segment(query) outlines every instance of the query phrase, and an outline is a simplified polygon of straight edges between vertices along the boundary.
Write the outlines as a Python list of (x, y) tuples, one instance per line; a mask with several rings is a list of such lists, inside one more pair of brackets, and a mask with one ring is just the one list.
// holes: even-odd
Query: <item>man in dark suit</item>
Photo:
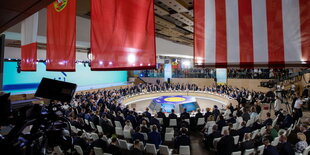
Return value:
[(181, 118), (184, 119), (189, 119), (190, 118), (190, 114), (188, 113), (186, 108), (184, 108), (182, 113), (181, 114)]
[(119, 121), (120, 122), (123, 127), (125, 122), (125, 121), (123, 117), (121, 116), (121, 112), (119, 111), (117, 112), (116, 113), (115, 121)]
[(168, 117), (170, 119), (177, 119), (177, 115), (175, 113), (174, 109), (172, 109), (171, 112)]
[(264, 150), (263, 155), (279, 155), (279, 153), (276, 147), (271, 145), (269, 139), (267, 138), (263, 138), (263, 144), (265, 145), (265, 149)]
[(148, 136), (150, 143), (154, 144), (156, 148), (157, 149), (158, 149), (160, 144), (161, 144), (161, 134), (157, 131), (157, 127), (158, 126), (154, 125), (152, 127), (152, 132), (149, 133)]
[(121, 154), (121, 150), (117, 145), (117, 138), (115, 137), (113, 137), (110, 144), (107, 149), (107, 152), (112, 154), (115, 155), (120, 155)]
[(144, 142), (144, 135), (139, 132), (141, 132), (141, 128), (139, 126), (137, 127), (136, 127), (135, 131), (132, 135), (132, 140), (134, 141), (138, 139), (140, 141)]
[(151, 113), (149, 113), (149, 108), (146, 108), (144, 113), (143, 114), (150, 119), (151, 117)]
[(160, 128), (160, 123), (158, 119), (157, 120), (158, 117), (156, 113), (153, 118), (152, 116), (151, 120), (150, 118), (150, 123), (148, 124), (152, 125), (156, 125), (159, 130)]
[(135, 116), (134, 115), (133, 111), (130, 111), (126, 118), (126, 120), (128, 120), (132, 123), (133, 127), (136, 127), (137, 125), (137, 121)]
[(103, 137), (102, 133), (100, 133), (98, 134), (99, 138), (99, 139), (96, 140), (91, 143), (90, 148), (97, 147), (102, 148), (103, 152), (106, 152), (107, 150), (107, 142), (102, 139), (102, 135)]
[(224, 135), (217, 144), (217, 151), (219, 155), (231, 155), (233, 151), (234, 147), (234, 139), (230, 134), (229, 136), (229, 132), (228, 130), (224, 130)]
[(243, 121), (241, 124), (242, 127), (238, 130), (239, 136), (239, 141), (242, 141), (245, 133), (247, 133), (251, 132), (249, 127), (246, 127), (246, 122)]
[(223, 127), (227, 125), (225, 120), (223, 116), (221, 115), (220, 114), (219, 120), (216, 124), (218, 125), (218, 130), (221, 131)]
[(263, 123), (263, 124), (261, 125), (266, 126), (270, 124), (272, 124), (273, 120), (271, 119), (271, 115), (268, 111), (266, 115), (267, 117)]
[(133, 155), (143, 155), (142, 149), (141, 151), (140, 148), (140, 141), (139, 140), (135, 140), (134, 143), (134, 144), (131, 150), (130, 149), (130, 154)]
[(162, 108), (161, 107), (158, 113), (157, 111), (158, 118), (166, 118), (166, 115), (162, 112)]
[(182, 128), (181, 131), (181, 136), (180, 134), (177, 138), (176, 136), (175, 144), (175, 148), (178, 149), (179, 149), (179, 146), (188, 146), (186, 145), (190, 146), (190, 139), (188, 135), (185, 133), (187, 133), (187, 129), (186, 128)]
[(213, 144), (213, 140), (216, 138), (222, 137), (221, 136), (221, 134), (218, 130), (217, 124), (216, 126), (215, 124), (212, 128), (212, 133), (208, 135), (204, 135), (205, 143), (207, 150), (210, 150), (210, 148), (214, 148)]
[(237, 136), (238, 135), (238, 131), (234, 129), (233, 128), (233, 124), (231, 123), (228, 124), (229, 128), (229, 132), (231, 136)]
[(287, 137), (283, 135), (281, 135), (279, 141), (280, 141), (279, 148), (279, 154), (288, 155), (294, 155), (295, 153), (292, 147), (292, 145), (288, 142), (287, 141)]
[(280, 123), (280, 128), (282, 129), (286, 129), (290, 127), (292, 123), (293, 125), (294, 122), (292, 116), (290, 114), (289, 115), (287, 111), (285, 111), (283, 112), (284, 116), (284, 119), (282, 123), (281, 125)]
[(245, 136), (245, 141), (240, 144), (241, 150), (243, 152), (247, 149), (251, 149), (255, 147), (254, 142), (255, 141), (251, 140), (251, 134), (249, 133), (247, 133), (243, 136)]
[(88, 149), (89, 145), (86, 141), (85, 139), (81, 138), (81, 137), (83, 133), (84, 132), (80, 131), (77, 133), (77, 138), (76, 136), (73, 140), (73, 145), (77, 145), (81, 147), (84, 153), (85, 154), (89, 153), (88, 152)]

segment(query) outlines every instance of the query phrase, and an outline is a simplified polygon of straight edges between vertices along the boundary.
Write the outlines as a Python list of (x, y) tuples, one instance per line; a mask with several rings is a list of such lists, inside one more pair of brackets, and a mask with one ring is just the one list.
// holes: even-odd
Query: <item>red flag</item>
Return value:
[(48, 6), (47, 17), (47, 31), (46, 64), (46, 71), (75, 71), (76, 43), (76, 0), (57, 0)]
[(36, 13), (34, 14), (23, 21), (21, 25), (21, 62), (20, 67), (21, 65), (21, 71), (36, 71), (37, 51), (37, 41), (38, 21), (38, 13)]
[(309, 46), (310, 38), (310, 30), (309, 26), (310, 21), (309, 14), (310, 0), (194, 0), (194, 14), (195, 18), (194, 25), (194, 57), (195, 65), (213, 67), (226, 67), (243, 66), (247, 67), (258, 66), (282, 67), (291, 66), (309, 66), (310, 62)]
[(91, 51), (92, 55), (91, 68), (93, 70), (117, 70), (140, 69), (150, 69), (156, 67), (155, 38), (154, 23), (154, 4), (153, 0), (91, 0)]

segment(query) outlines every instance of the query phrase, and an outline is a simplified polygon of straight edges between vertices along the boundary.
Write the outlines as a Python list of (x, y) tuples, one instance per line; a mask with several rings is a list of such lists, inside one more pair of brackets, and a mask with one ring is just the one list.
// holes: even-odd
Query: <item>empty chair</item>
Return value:
[(103, 153), (103, 155), (112, 155), (114, 154), (107, 153)]
[(223, 127), (222, 128), (221, 135), (223, 135), (225, 130), (228, 130), (229, 126), (225, 126)]
[(132, 137), (130, 131), (128, 131), (124, 130), (123, 133), (125, 139), (131, 139)]
[(234, 139), (234, 144), (237, 145), (239, 140), (239, 136), (235, 136), (233, 137)]
[(197, 125), (204, 125), (205, 123), (205, 118), (198, 118)]
[(102, 138), (101, 139), (107, 142), (108, 142), (108, 139), (106, 135), (102, 135)]
[(169, 149), (168, 146), (164, 145), (159, 145), (159, 153), (162, 155), (172, 155), (172, 153), (173, 149)]
[(266, 129), (265, 125), (264, 128), (263, 126), (260, 130), (260, 135), (263, 135), (265, 133)]
[(171, 142), (172, 140), (173, 142), (174, 134), (174, 133), (165, 133), (165, 141)]
[(99, 139), (99, 137), (97, 133), (91, 133), (91, 136), (94, 141), (98, 139)]
[(274, 127), (275, 126), (279, 116), (277, 116), (276, 119), (274, 119), (272, 123), (272, 127)]
[(85, 124), (88, 125), (89, 125), (89, 121), (86, 119), (84, 119)]
[(278, 137), (274, 138), (274, 139), (271, 143), (271, 145), (276, 146), (277, 146), (279, 142), (279, 138), (281, 137)]
[(96, 147), (92, 148), (94, 149), (94, 154), (97, 155), (104, 155), (103, 152), (102, 148)]
[(174, 129), (172, 128), (167, 127), (166, 129), (166, 133), (174, 133)]
[(95, 130), (97, 129), (93, 122), (89, 121), (91, 122), (89, 122), (92, 129)]
[(254, 130), (252, 133), (252, 135), (251, 139), (254, 139), (257, 135), (259, 131), (258, 130)]
[(101, 126), (99, 125), (97, 125), (98, 134), (99, 133), (103, 133), (103, 130)]
[(140, 150), (142, 150), (143, 152), (144, 148), (144, 143), (142, 141), (138, 142), (140, 143)]
[(212, 129), (213, 126), (209, 126), (211, 127), (208, 127), (207, 135), (208, 133), (208, 135), (212, 133), (213, 130)]
[(115, 125), (115, 127), (119, 127), (122, 128), (122, 126), (120, 122), (118, 121), (114, 121)]
[(265, 146), (263, 145), (259, 146), (258, 145), (257, 151), (257, 155), (263, 155), (264, 149)]
[(172, 127), (176, 127), (177, 125), (177, 119), (169, 119), (169, 126)]
[(238, 152), (232, 152), (232, 154), (230, 155), (241, 155), (241, 151), (236, 151)]
[(156, 148), (154, 144), (146, 143), (145, 148), (144, 147), (145, 152), (151, 154), (156, 155), (157, 153), (157, 152)]
[(233, 129), (236, 130), (238, 130), (239, 126), (239, 123), (234, 123), (233, 125)]
[(124, 140), (119, 140), (120, 149), (121, 148), (125, 150), (130, 150), (130, 148), (131, 148), (133, 144), (128, 143)]
[(206, 123), (206, 127), (214, 127), (212, 126), (216, 124), (215, 121), (209, 121)]
[(217, 148), (217, 143), (220, 141), (221, 137), (220, 138), (216, 138), (213, 140), (213, 144), (214, 148)]
[(79, 155), (83, 155), (83, 151), (81, 147), (78, 145), (74, 145), (74, 149), (76, 150)]
[(179, 154), (182, 155), (190, 155), (190, 147), (188, 146), (180, 146), (179, 149)]
[(159, 121), (160, 125), (163, 125), (163, 118), (155, 118)]
[(243, 155), (250, 155), (255, 154), (255, 150), (253, 149), (247, 149), (245, 150)]
[(78, 131), (76, 127), (75, 126), (71, 126), (71, 131), (76, 134), (78, 133)]
[(123, 131), (122, 127), (115, 127), (115, 131), (116, 135), (123, 136)]
[(60, 146), (55, 146), (54, 148), (54, 152), (58, 155), (64, 155), (63, 151), (61, 150)]

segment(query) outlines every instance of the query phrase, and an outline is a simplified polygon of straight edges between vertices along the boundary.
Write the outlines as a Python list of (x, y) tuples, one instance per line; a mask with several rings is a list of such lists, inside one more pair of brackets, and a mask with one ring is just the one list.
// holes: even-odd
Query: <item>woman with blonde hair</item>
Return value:
[(300, 132), (298, 134), (297, 132), (297, 137), (299, 140), (299, 141), (296, 145), (296, 149), (295, 147), (296, 151), (294, 152), (299, 153), (303, 153), (303, 152), (308, 145), (306, 141), (306, 137), (305, 134), (304, 134)]

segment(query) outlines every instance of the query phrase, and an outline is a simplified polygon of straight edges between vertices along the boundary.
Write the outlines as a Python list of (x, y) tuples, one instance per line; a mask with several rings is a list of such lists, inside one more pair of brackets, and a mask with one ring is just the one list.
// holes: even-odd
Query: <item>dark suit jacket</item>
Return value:
[(279, 154), (282, 155), (282, 154), (285, 155), (294, 155), (295, 153), (290, 143), (288, 142), (284, 142), (286, 143), (279, 144)]
[(251, 130), (247, 127), (242, 127), (242, 128), (238, 130), (239, 136), (239, 141), (242, 141), (245, 133), (249, 133), (250, 131)]
[(130, 151), (130, 154), (133, 155), (143, 155), (143, 152), (140, 150), (136, 148), (132, 148)]
[(185, 119), (189, 119), (190, 118), (190, 114), (186, 112), (182, 112), (184, 113), (181, 113), (181, 118)]
[(74, 137), (73, 144), (74, 145), (79, 145), (82, 149), (85, 155), (89, 146), (87, 142), (82, 138), (78, 137), (76, 137), (75, 139)]
[(175, 148), (177, 149), (180, 147), (178, 146), (183, 146), (190, 145), (190, 140), (189, 136), (188, 136), (184, 134), (179, 136), (178, 136), (175, 141)]
[(272, 124), (273, 120), (271, 118), (267, 118), (269, 119), (266, 119), (263, 123), (264, 127), (265, 126), (269, 124)]
[(107, 151), (107, 142), (101, 139), (96, 139), (98, 140), (93, 141), (90, 146), (91, 148), (96, 147), (102, 148), (102, 149), (104, 152)]
[(218, 143), (217, 144), (217, 150), (219, 155), (231, 155), (232, 151), (233, 153), (234, 145), (234, 138), (231, 136), (230, 135), (222, 137)]
[(177, 115), (173, 113), (172, 113), (171, 114), (170, 113), (168, 117), (170, 118), (168, 119), (177, 119)]
[(144, 142), (144, 138), (143, 134), (137, 132), (132, 134), (132, 139), (133, 141), (137, 139), (138, 139), (143, 142)]
[(265, 147), (263, 155), (279, 155), (279, 153), (276, 147), (275, 147), (271, 145), (267, 145), (269, 146)]
[(151, 132), (148, 134), (149, 142), (155, 145), (155, 146), (158, 150), (160, 143), (161, 145), (161, 134), (158, 132), (153, 132), (155, 131)]
[(118, 147), (114, 145), (110, 144), (107, 149), (107, 152), (112, 154), (115, 155), (120, 155), (121, 153), (121, 149)]
[(240, 145), (242, 152), (247, 149), (251, 149), (255, 147), (254, 142), (251, 140), (247, 140), (249, 141), (242, 142)]

